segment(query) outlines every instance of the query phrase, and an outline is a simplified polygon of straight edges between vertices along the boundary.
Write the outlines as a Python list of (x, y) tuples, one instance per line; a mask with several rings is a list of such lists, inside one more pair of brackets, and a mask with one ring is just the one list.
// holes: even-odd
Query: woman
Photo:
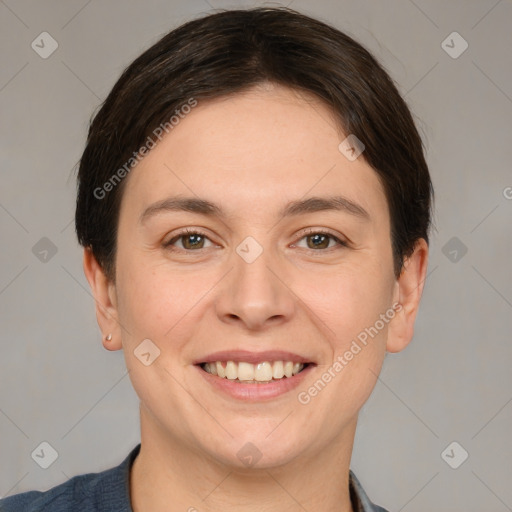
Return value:
[(97, 318), (107, 350), (123, 349), (132, 384), (140, 399), (141, 442), (119, 466), (100, 473), (80, 475), (45, 492), (24, 492), (1, 501), (2, 510), (161, 511), (301, 510), (384, 511), (372, 503), (349, 467), (358, 414), (374, 388), (386, 352), (399, 352), (411, 341), (427, 268), (432, 186), (420, 138), (408, 108), (385, 71), (359, 43), (328, 25), (286, 8), (225, 11), (188, 22), (165, 36), (128, 66), (93, 120), (79, 168), (75, 231), (84, 250), (84, 270), (96, 301)]

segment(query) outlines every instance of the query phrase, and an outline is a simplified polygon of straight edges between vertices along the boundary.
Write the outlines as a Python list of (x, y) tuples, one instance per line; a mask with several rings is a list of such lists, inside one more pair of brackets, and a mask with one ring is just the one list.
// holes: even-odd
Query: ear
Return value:
[[(98, 324), (102, 333), (103, 346), (108, 350), (118, 350), (122, 348), (121, 337), (121, 331), (118, 319), (116, 290), (115, 286), (106, 276), (102, 268), (97, 261), (90, 248), (84, 248), (83, 263), (84, 272), (92, 291), (96, 306), (96, 315)], [(108, 342), (105, 337), (111, 333), (112, 339)]]
[(416, 243), (414, 251), (412, 255), (404, 261), (404, 265), (401, 273), (395, 284), (394, 300), (393, 304), (399, 304), (395, 309), (396, 313), (392, 320), (388, 323), (388, 338), (386, 347), (387, 351), (392, 353), (401, 351), (409, 344), (412, 339), (414, 331), (414, 325), (424, 285), (428, 263), (428, 245), (425, 240), (421, 238)]

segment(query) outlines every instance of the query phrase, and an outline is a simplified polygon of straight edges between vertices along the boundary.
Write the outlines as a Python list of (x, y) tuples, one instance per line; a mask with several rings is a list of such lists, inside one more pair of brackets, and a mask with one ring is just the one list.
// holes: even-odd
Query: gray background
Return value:
[[(512, 511), (512, 382), (511, 361), (512, 274), (510, 270), (512, 195), (512, 152), (510, 122), (512, 118), (512, 4), (511, 0), (445, 1), (438, 0), (346, 1), (325, 0), (313, 2), (293, 0), (290, 7), (332, 23), (371, 49), (396, 81), (412, 109), (425, 142), (437, 198), (428, 277), (412, 344), (402, 353), (388, 355), (374, 393), (362, 411), (351, 465), (373, 500), (392, 511)], [(0, 221), (2, 245), (0, 265), (1, 356), (0, 361), (0, 497), (32, 489), (45, 490), (75, 475), (116, 466), (139, 441), (138, 400), (127, 376), (122, 352), (107, 352), (102, 346), (73, 224), (75, 189), (73, 169), (83, 150), (89, 117), (110, 90), (123, 68), (172, 27), (219, 7), (250, 6), (256, 2), (192, 1), (0, 1), (1, 67), (0, 71), (1, 149)], [(470, 456), (458, 469), (452, 469), (440, 455), (451, 442), (457, 441)], [(30, 455), (45, 440), (58, 451), (58, 459), (47, 469), (40, 468)], [(56, 51), (44, 60), (30, 45), (45, 30), (59, 43)], [(452, 58), (442, 46), (461, 51), (461, 40), (446, 38), (456, 30), (470, 45), (458, 58)], [(457, 446), (448, 460), (458, 462), (463, 450)], [(48, 243), (49, 238), (58, 252), (41, 253)]]

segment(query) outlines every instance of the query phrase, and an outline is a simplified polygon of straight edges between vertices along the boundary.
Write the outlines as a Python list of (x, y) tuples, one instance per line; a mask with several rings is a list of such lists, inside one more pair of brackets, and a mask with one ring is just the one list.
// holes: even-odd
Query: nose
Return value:
[(216, 305), (216, 311), (220, 320), (226, 323), (239, 324), (250, 330), (260, 330), (272, 325), (276, 325), (288, 322), (293, 317), (296, 307), (296, 298), (291, 289), (291, 284), (277, 258), (273, 258), (270, 251), (264, 250), (254, 261), (249, 262), (234, 251), (232, 261), (234, 267), (229, 273), (220, 291)]

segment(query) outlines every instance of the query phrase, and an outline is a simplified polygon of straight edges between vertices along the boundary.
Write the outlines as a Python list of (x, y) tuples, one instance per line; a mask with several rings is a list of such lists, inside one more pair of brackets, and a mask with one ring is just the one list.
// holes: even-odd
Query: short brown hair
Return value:
[(115, 282), (115, 261), (118, 218), (125, 178), (99, 197), (96, 191), (109, 181), (134, 155), (157, 127), (168, 121), (173, 113), (192, 98), (196, 100), (217, 98), (237, 93), (263, 82), (271, 82), (314, 94), (332, 109), (346, 134), (353, 134), (365, 144), (365, 150), (362, 156), (377, 173), (385, 191), (389, 209), (395, 276), (400, 275), (405, 258), (412, 254), (416, 241), (421, 238), (427, 241), (431, 220), (431, 202), (433, 190), (421, 140), (408, 107), (390, 77), (369, 52), (349, 36), (325, 23), (287, 8), (257, 8), (246, 10), (231, 10), (214, 13), (188, 22), (165, 35), (126, 68), (90, 124), (86, 146), (79, 164), (75, 224), (79, 244), (90, 248), (109, 279)]

